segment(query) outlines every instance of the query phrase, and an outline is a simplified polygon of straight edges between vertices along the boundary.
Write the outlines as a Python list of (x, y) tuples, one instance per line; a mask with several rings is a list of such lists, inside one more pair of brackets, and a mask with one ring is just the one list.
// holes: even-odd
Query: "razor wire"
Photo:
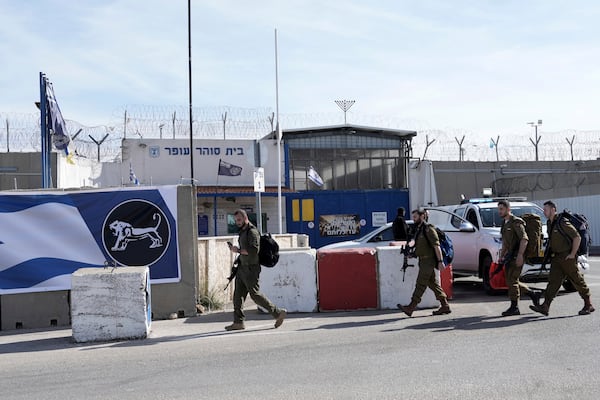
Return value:
[[(440, 161), (457, 161), (461, 159), (465, 161), (498, 161), (522, 161), (531, 161), (535, 159), (535, 149), (528, 139), (534, 136), (515, 133), (508, 133), (491, 138), (465, 129), (434, 129), (422, 121), (377, 115), (364, 115), (348, 112), (347, 119), (349, 124), (399, 130), (410, 130), (418, 132), (412, 140), (412, 157)], [(189, 109), (184, 106), (127, 106), (114, 113), (110, 121), (106, 125), (86, 126), (74, 120), (65, 120), (73, 143), (68, 147), (79, 156), (97, 159), (99, 150), (100, 160), (104, 162), (121, 160), (121, 142), (123, 138), (174, 139), (190, 139)], [(197, 107), (192, 110), (193, 139), (258, 139), (273, 132), (276, 122), (272, 108), (246, 108), (222, 106), (218, 107)], [(540, 131), (541, 140), (538, 149), (540, 161), (571, 161), (571, 147), (568, 141), (572, 140), (573, 158), (579, 160), (600, 159), (600, 130), (570, 130), (554, 132)], [(41, 148), (39, 114), (0, 113), (0, 152), (40, 152)], [(298, 129), (314, 127), (343, 125), (343, 113), (325, 113), (280, 114), (282, 129)], [(500, 136), (497, 147), (493, 142)], [(462, 145), (457, 143), (463, 138)]]

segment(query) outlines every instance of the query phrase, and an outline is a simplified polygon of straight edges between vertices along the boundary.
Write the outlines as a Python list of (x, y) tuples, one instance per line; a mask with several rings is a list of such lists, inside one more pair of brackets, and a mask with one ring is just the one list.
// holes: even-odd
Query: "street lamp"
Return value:
[(355, 101), (356, 100), (335, 100), (336, 105), (344, 112), (344, 125), (346, 125), (346, 114), (349, 109), (354, 105)]
[(536, 122), (529, 122), (526, 124), (533, 126), (535, 129), (535, 141), (530, 138), (529, 140), (533, 145), (535, 149), (535, 161), (539, 161), (538, 152), (538, 147), (541, 136), (538, 137), (538, 126), (542, 125), (542, 121), (541, 119)]

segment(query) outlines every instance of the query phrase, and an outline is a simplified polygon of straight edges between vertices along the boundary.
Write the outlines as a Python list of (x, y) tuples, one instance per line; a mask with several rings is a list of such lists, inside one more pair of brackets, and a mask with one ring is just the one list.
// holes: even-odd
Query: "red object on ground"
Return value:
[(508, 289), (506, 282), (505, 275), (504, 266), (501, 267), (502, 271), (495, 273), (495, 272), (498, 267), (497, 263), (492, 262), (489, 270), (490, 278), (489, 280), (491, 288), (496, 290), (503, 289)]
[(453, 279), (452, 266), (450, 263), (445, 269), (440, 272), (440, 284), (446, 295), (448, 299), (453, 299)]
[(369, 248), (351, 248), (349, 249), (341, 249), (321, 250), (317, 252), (317, 264), (319, 299), (319, 311), (325, 311), (371, 309), (378, 309), (377, 262), (375, 249)]

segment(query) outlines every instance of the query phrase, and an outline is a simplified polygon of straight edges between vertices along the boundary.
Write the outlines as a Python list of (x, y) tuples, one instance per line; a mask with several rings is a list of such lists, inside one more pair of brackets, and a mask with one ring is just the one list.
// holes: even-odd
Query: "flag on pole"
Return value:
[(48, 107), (49, 119), (49, 129), (51, 130), (52, 140), (55, 146), (59, 150), (64, 150), (66, 155), (69, 156), (68, 147), (71, 138), (69, 137), (65, 122), (59, 107), (54, 92), (53, 87), (51, 82), (47, 81), (46, 86), (46, 95)]
[(323, 186), (324, 183), (322, 179), (313, 166), (310, 166), (308, 172), (308, 178), (315, 184), (320, 187)]
[(132, 167), (131, 163), (130, 162), (129, 175), (129, 181), (135, 185), (139, 185), (140, 184), (138, 179), (135, 174)]
[(219, 161), (218, 174), (218, 175), (227, 176), (237, 176), (241, 175), (242, 169), (242, 167), (232, 164), (225, 162), (220, 159)]

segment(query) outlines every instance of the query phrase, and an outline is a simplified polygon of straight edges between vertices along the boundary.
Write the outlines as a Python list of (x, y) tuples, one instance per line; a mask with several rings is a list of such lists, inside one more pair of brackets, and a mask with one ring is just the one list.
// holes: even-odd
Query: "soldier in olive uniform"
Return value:
[(264, 296), (260, 291), (259, 282), (259, 277), (261, 270), (258, 253), (260, 244), (260, 234), (256, 227), (249, 222), (247, 214), (244, 210), (238, 209), (234, 214), (236, 225), (240, 228), (239, 239), (239, 246), (230, 246), (230, 250), (235, 253), (239, 253), (239, 264), (235, 279), (235, 284), (233, 300), (234, 306), (234, 323), (224, 328), (229, 331), (245, 329), (244, 321), (245, 317), (243, 310), (243, 304), (248, 294), (257, 305), (265, 309), (276, 319), (275, 328), (281, 326), (287, 314), (285, 309), (281, 309), (273, 305), (269, 299)]
[(433, 311), (433, 315), (441, 315), (451, 313), (446, 294), (441, 287), (435, 272), (435, 268), (443, 267), (443, 259), (438, 236), (433, 226), (425, 222), (426, 212), (422, 210), (413, 210), (412, 217), (416, 228), (414, 237), (415, 243), (415, 254), (419, 260), (419, 271), (414, 291), (411, 298), (411, 302), (408, 306), (399, 305), (403, 312), (410, 317), (418, 304), (420, 303), (423, 294), (428, 287), (433, 291), (441, 306), (438, 310)]
[(533, 291), (519, 280), (524, 262), (524, 252), (527, 246), (528, 238), (525, 229), (525, 221), (510, 212), (510, 204), (508, 200), (500, 200), (498, 203), (498, 212), (500, 217), (503, 218), (503, 223), (501, 228), (502, 246), (500, 253), (500, 258), (505, 266), (505, 278), (508, 289), (508, 295), (511, 302), (509, 308), (502, 313), (502, 316), (520, 315), (520, 311), (518, 307), (519, 298), (522, 293), (528, 294), (534, 303), (538, 305), (540, 294)]
[(551, 264), (548, 284), (545, 294), (545, 299), (543, 304), (538, 306), (530, 306), (531, 309), (544, 315), (548, 316), (550, 304), (557, 294), (561, 285), (566, 277), (570, 280), (584, 301), (584, 307), (579, 311), (579, 315), (587, 315), (596, 310), (591, 303), (590, 291), (582, 275), (579, 271), (577, 265), (577, 252), (580, 244), (581, 238), (574, 226), (565, 218), (560, 217), (557, 213), (555, 203), (551, 201), (544, 202), (544, 214), (547, 218), (547, 230), (549, 238), (551, 257)]

